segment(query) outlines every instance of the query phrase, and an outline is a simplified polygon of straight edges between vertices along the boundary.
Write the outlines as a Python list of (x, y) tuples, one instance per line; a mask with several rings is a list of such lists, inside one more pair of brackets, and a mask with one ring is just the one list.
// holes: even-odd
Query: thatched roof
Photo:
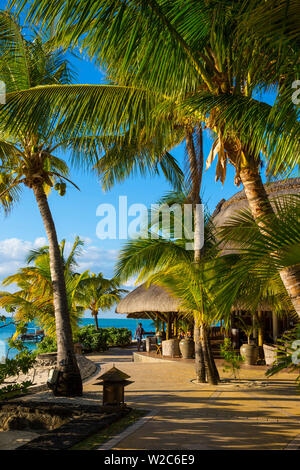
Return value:
[[(218, 204), (212, 216), (215, 226), (219, 227), (237, 212), (241, 210), (249, 208), (248, 202), (246, 198), (244, 190), (237, 193), (228, 200), (222, 199)], [(267, 193), (271, 200), (275, 198), (283, 195), (294, 194), (300, 194), (300, 178), (292, 178), (286, 180), (265, 184), (265, 188)]]
[[(148, 288), (143, 284), (135, 289), (124, 297), (117, 306), (116, 313), (129, 314), (145, 314), (145, 318), (150, 318), (146, 313), (152, 314), (156, 312), (167, 313), (179, 311), (178, 300), (161, 287), (156, 285), (152, 285)], [(143, 318), (139, 315), (139, 317), (130, 315), (133, 318)]]

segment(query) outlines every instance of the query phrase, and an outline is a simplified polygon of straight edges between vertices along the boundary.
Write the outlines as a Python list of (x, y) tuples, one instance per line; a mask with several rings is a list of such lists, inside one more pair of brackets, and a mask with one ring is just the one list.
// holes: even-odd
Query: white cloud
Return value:
[[(0, 282), (6, 277), (17, 272), (17, 270), (25, 265), (25, 260), (29, 250), (38, 248), (47, 245), (47, 240), (43, 237), (38, 237), (33, 241), (29, 241), (16, 238), (12, 238), (0, 240)], [(110, 277), (113, 275), (114, 267), (118, 254), (118, 250), (105, 250), (92, 244), (92, 240), (88, 237), (79, 237), (85, 241), (81, 256), (78, 259), (78, 271), (82, 272), (86, 270), (89, 270), (97, 273), (102, 271), (105, 276)], [(66, 254), (69, 253), (73, 245), (73, 241), (66, 241)]]
[(135, 276), (130, 278), (126, 281), (122, 283), (124, 284), (121, 284), (126, 288), (134, 288), (132, 287), (136, 288), (137, 286), (136, 281), (138, 276)]
[(31, 242), (16, 238), (12, 238), (0, 240), (0, 275), (1, 279), (7, 276), (15, 273), (20, 267), (24, 266), (25, 260), (29, 250), (38, 248), (46, 244), (46, 240), (44, 237), (40, 237)]

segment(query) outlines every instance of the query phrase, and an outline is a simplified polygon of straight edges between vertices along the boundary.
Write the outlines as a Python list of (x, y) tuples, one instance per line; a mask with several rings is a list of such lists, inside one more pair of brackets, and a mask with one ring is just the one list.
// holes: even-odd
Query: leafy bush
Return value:
[(124, 347), (130, 344), (132, 335), (130, 330), (126, 328), (118, 328), (111, 327), (107, 328), (102, 328), (107, 332), (108, 338), (107, 342), (109, 347), (111, 346), (115, 346)]
[(57, 350), (57, 346), (56, 339), (52, 337), (48, 336), (47, 336), (39, 343), (38, 343), (36, 351), (38, 355), (39, 354), (45, 353), (56, 352)]
[[(113, 346), (125, 347), (131, 343), (131, 331), (126, 328), (114, 328), (114, 327), (95, 329), (94, 325), (87, 325), (79, 328), (74, 337), (74, 342), (78, 342), (81, 343), (85, 352), (102, 352)], [(55, 352), (57, 349), (56, 341), (49, 337), (45, 337), (42, 342), (38, 344), (37, 353)]]
[(33, 366), (36, 360), (35, 354), (30, 353), (25, 347), (12, 359), (6, 358), (4, 363), (0, 363), (0, 399), (4, 398), (8, 398), (12, 396), (17, 392), (23, 392), (27, 391), (28, 387), (32, 385), (32, 381), (24, 381), (21, 383), (11, 383), (5, 386), (5, 381), (8, 377), (11, 381), (11, 377), (16, 376), (18, 377), (20, 373), (26, 374)]
[(221, 354), (224, 360), (224, 366), (223, 371), (226, 372), (231, 372), (231, 373), (235, 380), (238, 376), (241, 364), (244, 360), (239, 354), (234, 351), (231, 341), (228, 337), (224, 339), (224, 344), (220, 346), (220, 348)]
[(101, 328), (97, 331), (93, 325), (88, 325), (86, 326), (80, 327), (75, 336), (74, 341), (82, 344), (84, 351), (89, 352), (95, 351), (100, 352), (104, 351), (108, 349), (108, 334), (105, 330)]

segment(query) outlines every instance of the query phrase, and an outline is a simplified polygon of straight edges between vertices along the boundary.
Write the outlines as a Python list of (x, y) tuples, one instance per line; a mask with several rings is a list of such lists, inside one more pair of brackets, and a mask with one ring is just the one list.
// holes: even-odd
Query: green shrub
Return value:
[(100, 352), (104, 351), (108, 349), (107, 339), (107, 333), (101, 328), (97, 331), (93, 325), (88, 325), (79, 328), (75, 335), (74, 341), (81, 343), (85, 352), (90, 352), (95, 351)]
[(243, 359), (239, 354), (234, 351), (231, 341), (228, 337), (224, 339), (224, 344), (220, 346), (220, 348), (221, 354), (224, 360), (223, 372), (231, 372), (231, 373), (235, 380), (238, 377), (240, 368), (244, 360)]
[(124, 347), (130, 344), (131, 342), (131, 337), (132, 335), (130, 330), (126, 328), (118, 328), (111, 327), (107, 328), (102, 328), (107, 331), (108, 338), (107, 342), (109, 347), (111, 346), (115, 346)]
[[(21, 351), (20, 345), (18, 348), (20, 352), (12, 359), (6, 358), (4, 363), (0, 363), (0, 399), (4, 399), (12, 397), (16, 393), (20, 392), (24, 393), (33, 383), (30, 381), (24, 381), (21, 383), (16, 383), (16, 380), (12, 382), (12, 377), (18, 377), (20, 373), (25, 374), (34, 366), (36, 359), (35, 354), (33, 354), (24, 347), (23, 347)], [(7, 378), (11, 383), (5, 385)]]
[[(131, 343), (131, 331), (126, 328), (116, 328), (112, 327), (108, 328), (101, 328), (97, 331), (93, 325), (87, 325), (79, 328), (74, 336), (74, 342), (78, 342), (82, 344), (84, 352), (102, 352), (113, 346), (125, 347)], [(57, 349), (56, 340), (46, 336), (41, 343), (38, 344), (37, 349), (37, 353), (55, 352)]]
[(46, 336), (40, 343), (38, 343), (36, 351), (38, 355), (39, 354), (45, 353), (56, 352), (57, 350), (57, 346), (56, 339), (51, 337)]

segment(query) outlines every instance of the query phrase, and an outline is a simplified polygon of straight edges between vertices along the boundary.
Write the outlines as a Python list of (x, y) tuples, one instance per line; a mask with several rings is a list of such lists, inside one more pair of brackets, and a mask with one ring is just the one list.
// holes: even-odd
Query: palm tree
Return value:
[[(111, 80), (122, 88), (130, 85), (131, 93), (129, 107), (124, 110), (124, 90), (117, 95), (110, 94), (114, 104), (109, 117), (103, 115), (103, 110), (93, 112), (93, 119), (105, 120), (107, 129), (113, 134), (118, 129), (130, 129), (133, 124), (143, 131), (136, 134), (149, 139), (161, 131), (161, 116), (172, 112), (184, 114), (186, 121), (205, 121), (215, 138), (208, 164), (218, 155), (216, 178), (224, 182), (228, 161), (236, 168), (236, 183), (242, 182), (253, 216), (260, 221), (262, 231), (268, 214), (272, 217), (273, 211), (261, 180), (260, 167), (265, 156), (268, 163), (268, 173), (274, 174), (295, 168), (299, 162), (299, 111), (292, 101), (290, 90), (298, 70), (299, 43), (284, 42), (274, 43), (255, 34), (248, 38), (240, 33), (241, 25), (257, 7), (257, 2), (250, 2), (249, 8), (244, 1), (209, 2), (189, 0), (169, 2), (162, 0), (119, 2), (112, 3), (108, 0), (87, 0), (83, 10), (79, 1), (71, 6), (64, 0), (58, 0), (55, 4), (42, 0), (34, 0), (29, 8), (29, 18), (31, 22), (40, 21), (44, 24), (56, 24), (58, 32), (57, 41), (66, 47), (80, 44), (98, 64), (103, 64)], [(292, 266), (287, 270), (281, 270), (280, 275), (298, 314), (300, 315), (300, 274), (298, 268)], [(271, 87), (277, 87), (278, 95), (274, 107), (257, 98), (257, 90)], [(90, 108), (85, 97), (80, 97), (80, 108), (85, 109), (81, 119), (86, 122), (86, 110)], [(49, 98), (56, 108), (63, 103), (55, 98)], [(25, 3), (21, 0), (14, 0), (11, 4), (19, 6)], [(22, 100), (23, 114), (29, 111)], [(63, 106), (71, 106), (71, 99), (67, 99)], [(267, 9), (261, 8), (262, 22)], [(40, 90), (39, 97), (45, 96), (45, 90)], [(145, 101), (153, 107), (142, 106)], [(78, 101), (74, 109), (79, 110)]]
[[(53, 187), (61, 196), (65, 195), (67, 182), (73, 184), (68, 177), (68, 168), (66, 162), (53, 154), (68, 150), (72, 152), (73, 160), (78, 163), (90, 165), (97, 160), (97, 152), (101, 151), (103, 138), (95, 132), (90, 136), (80, 130), (77, 134), (76, 115), (71, 108), (52, 113), (50, 104), (36, 96), (37, 100), (34, 106), (31, 97), (41, 89), (48, 90), (46, 94), (55, 88), (55, 94), (63, 99), (75, 90), (90, 93), (99, 100), (99, 92), (103, 97), (109, 87), (100, 87), (88, 86), (74, 86), (69, 84), (72, 79), (68, 64), (61, 51), (55, 51), (51, 40), (44, 43), (37, 37), (32, 43), (25, 40), (16, 24), (9, 16), (2, 14), (1, 18), (7, 27), (8, 33), (0, 51), (0, 68), (7, 86), (7, 103), (17, 103), (24, 98), (30, 106), (31, 111), (22, 118), (6, 105), (1, 107), (2, 117), (0, 132), (1, 179), (0, 186), (0, 199), (5, 209), (9, 210), (24, 186), (32, 189), (39, 208), (49, 242), (50, 267), (53, 290), (58, 353), (57, 366), (60, 372), (56, 394), (65, 395), (80, 395), (82, 391), (81, 379), (73, 349), (72, 334), (69, 315), (63, 265), (55, 227), (48, 201), (47, 195)], [(178, 167), (170, 155), (168, 159), (160, 162), (152, 158), (152, 167), (154, 171), (161, 162), (166, 169), (166, 174), (174, 178)], [(68, 122), (68, 133), (62, 125)], [(126, 88), (125, 92), (129, 97), (130, 91)]]
[[(49, 251), (49, 247), (46, 246), (39, 249), (30, 251), (27, 257), (27, 262), (28, 266), (22, 268), (15, 274), (10, 276), (3, 280), (3, 286), (17, 285), (18, 289), (15, 293), (0, 291), (0, 306), (13, 314), (14, 319), (17, 323), (23, 324), (35, 320), (38, 324), (45, 331), (47, 336), (56, 338), (56, 327), (53, 297), (53, 287), (51, 279)], [(64, 267), (64, 274), (72, 332), (74, 333), (78, 327), (78, 322), (83, 314), (84, 308), (77, 298), (81, 283), (88, 276), (87, 272), (79, 274), (74, 271), (76, 264), (76, 258), (80, 253), (80, 248), (83, 243), (77, 236), (68, 258), (64, 257), (65, 245), (64, 239), (60, 244), (60, 252)]]
[[(158, 224), (149, 223), (145, 237), (128, 242), (121, 251), (116, 268), (116, 277), (121, 280), (126, 280), (134, 275), (138, 274), (137, 282), (145, 280), (159, 283), (165, 287), (182, 302), (182, 310), (194, 317), (195, 355), (196, 374), (198, 382), (206, 382), (206, 376), (211, 383), (217, 383), (219, 379), (218, 372), (213, 359), (209, 343), (208, 334), (209, 327), (216, 317), (217, 313), (214, 307), (212, 297), (209, 293), (209, 285), (204, 278), (204, 266), (208, 259), (215, 256), (216, 251), (211, 223), (207, 215), (204, 230), (205, 245), (201, 250), (201, 257), (195, 261), (195, 251), (186, 249), (186, 238), (174, 238), (174, 224), (177, 220), (173, 218), (170, 224), (170, 233), (162, 233), (161, 218)], [(158, 205), (165, 204), (171, 205), (175, 203), (183, 206), (189, 199), (189, 194), (172, 192), (158, 201)], [(160, 233), (159, 239), (153, 237), (153, 232)], [(182, 274), (180, 282), (178, 277), (181, 268)], [(196, 304), (191, 301), (194, 294)], [(151, 273), (158, 273), (156, 277), (151, 275)], [(189, 304), (183, 300), (189, 298)], [(196, 223), (194, 217), (194, 228)]]
[(95, 322), (95, 326), (97, 330), (99, 329), (98, 322), (98, 316), (99, 310), (103, 311), (111, 307), (122, 298), (122, 294), (127, 292), (127, 290), (119, 288), (118, 282), (114, 279), (108, 279), (104, 278), (102, 273), (95, 274), (91, 273), (89, 276), (82, 280), (80, 284), (80, 302), (86, 308), (90, 310)]

